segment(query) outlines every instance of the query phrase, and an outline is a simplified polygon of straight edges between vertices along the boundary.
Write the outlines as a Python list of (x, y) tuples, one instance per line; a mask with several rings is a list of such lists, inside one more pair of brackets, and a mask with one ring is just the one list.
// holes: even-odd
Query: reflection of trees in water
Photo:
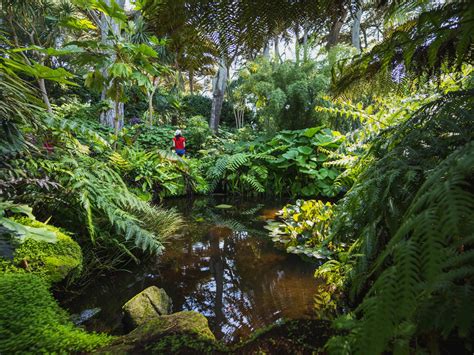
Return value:
[(230, 340), (247, 335), (253, 329), (267, 325), (282, 317), (298, 318), (302, 316), (302, 311), (310, 305), (315, 291), (310, 284), (313, 280), (311, 271), (305, 273), (300, 262), (287, 255), (276, 251), (262, 226), (262, 222), (251, 216), (242, 214), (238, 208), (221, 211), (210, 208), (203, 208), (195, 213), (193, 217), (205, 217), (205, 223), (196, 223), (188, 228), (187, 235), (173, 246), (172, 251), (168, 250), (167, 254), (160, 267), (163, 280), (174, 280), (175, 295), (172, 295), (175, 303), (180, 309), (195, 310), (206, 315), (216, 336), (225, 340)]

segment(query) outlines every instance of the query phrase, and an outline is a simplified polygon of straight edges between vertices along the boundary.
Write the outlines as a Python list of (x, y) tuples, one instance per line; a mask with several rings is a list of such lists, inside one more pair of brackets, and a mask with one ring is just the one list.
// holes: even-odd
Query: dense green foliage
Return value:
[(0, 273), (0, 308), (2, 312), (0, 319), (0, 353), (41, 353), (81, 351), (89, 351), (110, 341), (110, 337), (105, 335), (87, 333), (81, 329), (75, 328), (65, 312), (58, 305), (49, 292), (47, 283), (35, 275), (25, 274)]
[[(331, 352), (379, 353), (386, 349), (407, 349), (415, 338), (419, 349), (427, 348), (433, 351), (442, 351), (457, 338), (466, 341), (472, 336), (472, 312), (463, 313), (471, 307), (472, 291), (470, 285), (473, 275), (471, 263), (472, 233), (471, 217), (474, 212), (474, 201), (472, 197), (473, 150), (472, 89), (445, 94), (427, 103), (406, 118), (371, 138), (368, 151), (349, 165), (354, 181), (352, 187), (329, 213), (322, 213), (323, 203), (308, 201), (285, 207), (281, 213), (282, 223), (278, 222), (270, 224), (275, 240), (289, 245), (289, 251), (317, 257), (328, 256), (332, 258), (316, 271), (316, 276), (325, 279), (327, 285), (332, 285), (331, 292), (320, 293), (317, 302), (322, 317), (337, 310), (337, 304), (341, 303), (340, 292), (348, 287), (351, 291), (349, 301), (359, 305), (352, 314), (341, 316), (336, 324), (342, 329), (350, 330), (350, 335), (333, 338), (328, 344)], [(329, 247), (339, 251), (335, 253), (320, 253)], [(440, 341), (433, 341), (428, 334), (439, 334)], [(322, 239), (318, 233), (324, 229)]]
[[(287, 251), (320, 260), (314, 276), (322, 282), (315, 303), (317, 317), (333, 320), (336, 333), (325, 345), (328, 353), (349, 354), (472, 352), (474, 333), (473, 287), (474, 145), (473, 5), (469, 2), (407, 1), (237, 1), (231, 2), (137, 1), (131, 13), (114, 1), (6, 1), (0, 10), (0, 249), (12, 255), (0, 258), (0, 352), (86, 352), (106, 343), (109, 338), (75, 329), (49, 293), (48, 285), (66, 279), (71, 282), (135, 261), (140, 262), (163, 252), (165, 240), (176, 235), (183, 223), (178, 212), (155, 205), (166, 197), (213, 193), (292, 198), (269, 228), (274, 241), (284, 244)], [(177, 128), (186, 136), (186, 155), (180, 158), (173, 152), (172, 139)], [(173, 337), (154, 350), (173, 349), (184, 340)], [(294, 61), (278, 51), (281, 44), (295, 46)], [(222, 124), (209, 130), (208, 120)], [(231, 219), (220, 222), (236, 227)]]
[[(356, 261), (354, 268), (349, 275), (354, 297), (365, 297), (355, 312), (362, 320), (353, 324), (353, 334), (346, 339), (359, 352), (368, 348), (379, 353), (390, 342), (397, 338), (396, 347), (408, 347), (411, 337), (419, 337), (419, 347), (443, 347), (442, 343), (431, 343), (425, 337), (428, 333), (437, 332), (445, 339), (455, 336), (468, 339), (472, 331), (472, 318), (463, 311), (470, 307), (462, 301), (470, 294), (469, 281), (473, 276), (470, 260), (472, 229), (467, 216), (472, 216), (474, 209), (471, 184), (473, 147), (472, 142), (472, 93), (468, 91), (448, 95), (423, 107), (412, 119), (386, 132), (377, 140), (368, 156), (364, 158), (374, 162), (364, 169), (355, 185), (340, 203), (333, 227), (334, 238), (343, 242), (356, 242), (352, 254)], [(382, 312), (386, 312), (382, 323), (377, 320)], [(446, 303), (440, 299), (457, 300)]]
[(267, 59), (262, 58), (256, 61), (248, 63), (240, 74), (240, 83), (235, 90), (237, 95), (246, 102), (254, 104), (257, 110), (258, 123), (267, 130), (273, 132), (283, 129), (299, 129), (311, 127), (325, 123), (324, 115), (314, 111), (314, 106), (324, 102), (323, 97), (329, 85), (329, 74), (328, 70), (314, 62), (309, 62), (299, 66), (290, 61), (279, 64), (271, 63)]
[[(187, 95), (182, 98), (183, 108), (183, 112), (186, 117), (200, 116), (204, 117), (207, 121), (211, 114), (212, 100), (211, 98), (201, 95)], [(221, 116), (221, 124), (231, 127), (234, 125), (234, 118), (233, 107), (231, 103), (226, 100), (223, 104)], [(186, 120), (185, 124), (189, 125), (189, 120)]]
[[(221, 182), (224, 189), (231, 192), (248, 193), (269, 193), (277, 195), (289, 194), (293, 196), (333, 196), (339, 191), (333, 184), (339, 173), (338, 169), (322, 166), (327, 159), (328, 150), (334, 150), (346, 139), (338, 132), (320, 127), (315, 127), (297, 131), (282, 131), (270, 139), (263, 139), (231, 145), (220, 154), (218, 158), (207, 171), (207, 175), (210, 180), (211, 186), (216, 186)], [(210, 159), (215, 160), (212, 155), (201, 160), (206, 164)]]

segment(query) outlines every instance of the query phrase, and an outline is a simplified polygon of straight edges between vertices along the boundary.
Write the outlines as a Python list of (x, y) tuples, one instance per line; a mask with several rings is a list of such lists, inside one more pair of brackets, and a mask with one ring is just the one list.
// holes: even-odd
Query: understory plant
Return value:
[[(11, 112), (12, 116), (8, 116), (11, 109), (8, 104), (2, 112), (6, 115), (4, 120), (7, 124), (1, 127), (8, 135), (2, 137), (2, 159), (0, 167), (1, 189), (3, 195), (17, 203), (26, 203), (32, 207), (38, 217), (51, 220), (56, 225), (65, 227), (93, 245), (105, 243), (112, 249), (116, 248), (136, 261), (136, 253), (159, 253), (162, 249), (162, 241), (174, 234), (182, 222), (177, 213), (154, 206), (142, 200), (130, 191), (120, 176), (104, 162), (96, 158), (98, 153), (95, 148), (100, 146), (103, 151), (110, 151), (110, 145), (100, 136), (80, 124), (61, 119), (53, 115), (46, 115), (40, 104), (34, 105), (29, 102), (31, 96), (25, 96), (24, 91), (33, 97), (37, 94), (10, 69), (0, 66), (0, 74), (13, 80), (8, 80), (8, 89), (11, 96), (10, 101), (16, 99), (23, 111)], [(17, 59), (16, 66), (23, 65), (17, 57), (13, 56), (9, 60)]]
[(109, 158), (110, 166), (119, 172), (123, 178), (131, 186), (138, 188), (142, 192), (162, 198), (168, 196), (177, 196), (195, 193), (203, 193), (207, 191), (207, 184), (193, 160), (183, 159), (173, 153), (162, 150), (144, 151), (132, 148), (125, 148), (119, 151), (112, 152)]
[(287, 252), (301, 254), (319, 259), (326, 259), (331, 257), (337, 251), (336, 247), (328, 238), (331, 232), (330, 228), (333, 216), (333, 205), (329, 202), (324, 202), (320, 200), (297, 200), (295, 204), (286, 205), (278, 214), (280, 221), (271, 222), (268, 227), (271, 231), (272, 240), (285, 245)]
[[(336, 149), (346, 138), (338, 132), (321, 127), (315, 127), (297, 131), (282, 131), (270, 139), (263, 139), (235, 144), (229, 148), (230, 153), (220, 154), (219, 158), (208, 167), (207, 174), (211, 188), (220, 188), (232, 193), (251, 194), (264, 194), (300, 196), (315, 196), (319, 195), (330, 196), (336, 195), (339, 189), (332, 184), (340, 173), (336, 168), (322, 166), (328, 159), (327, 151)], [(208, 160), (214, 159), (212, 154), (208, 159), (202, 158), (205, 166)]]

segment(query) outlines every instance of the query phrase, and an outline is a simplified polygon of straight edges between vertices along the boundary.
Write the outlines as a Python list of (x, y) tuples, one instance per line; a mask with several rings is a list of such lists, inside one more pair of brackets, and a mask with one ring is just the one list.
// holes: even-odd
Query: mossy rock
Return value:
[(14, 252), (14, 257), (12, 261), (3, 260), (0, 264), (1, 271), (15, 271), (21, 268), (41, 276), (50, 282), (56, 283), (68, 278), (72, 280), (81, 274), (83, 259), (81, 248), (72, 238), (56, 227), (24, 217), (15, 219), (16, 222), (29, 226), (45, 228), (55, 233), (57, 238), (54, 243), (29, 239), (26, 240), (17, 247)]
[(33, 354), (46, 353), (73, 353), (90, 351), (98, 347), (103, 346), (111, 341), (112, 337), (102, 334), (88, 333), (81, 329), (75, 327), (69, 319), (67, 312), (61, 309), (49, 291), (49, 284), (45, 279), (31, 273), (0, 273), (0, 354), (29, 353)]
[(171, 353), (196, 353), (211, 352), (219, 348), (219, 344), (217, 343), (213, 334), (209, 328), (207, 318), (197, 312), (191, 311), (183, 311), (169, 315), (160, 316), (138, 327), (130, 333), (115, 340), (111, 345), (99, 350), (99, 353), (122, 354), (126, 354), (131, 353), (135, 354), (144, 353), (152, 354)]
[(163, 289), (161, 289), (155, 286), (151, 286), (136, 295), (125, 304), (122, 308), (124, 313), (124, 320), (125, 326), (129, 329), (133, 329), (161, 315), (167, 315), (171, 312), (172, 302), (170, 298)]

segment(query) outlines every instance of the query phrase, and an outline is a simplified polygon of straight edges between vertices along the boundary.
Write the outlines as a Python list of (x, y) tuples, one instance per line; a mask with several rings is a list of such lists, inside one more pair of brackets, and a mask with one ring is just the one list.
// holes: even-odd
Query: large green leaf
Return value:
[(14, 236), (21, 242), (23, 242), (27, 239), (31, 239), (39, 241), (54, 243), (57, 241), (57, 237), (55, 233), (45, 228), (40, 227), (36, 227), (26, 226), (11, 219), (2, 217), (0, 220), (0, 224), (7, 229), (11, 231)]
[(299, 153), (297, 149), (292, 148), (284, 154), (283, 155), (284, 158), (289, 159), (297, 159), (295, 158), (299, 156)]
[(319, 127), (315, 127), (309, 128), (304, 131), (303, 135), (309, 138), (313, 137), (314, 135), (320, 131), (322, 127), (320, 125)]
[(112, 76), (117, 77), (124, 78), (128, 78), (130, 77), (132, 73), (132, 69), (128, 64), (120, 62), (116, 63), (115, 63), (109, 68), (109, 72)]
[(298, 146), (298, 151), (303, 154), (308, 155), (310, 155), (313, 151), (313, 149), (311, 147), (307, 146), (300, 146), (299, 148)]

